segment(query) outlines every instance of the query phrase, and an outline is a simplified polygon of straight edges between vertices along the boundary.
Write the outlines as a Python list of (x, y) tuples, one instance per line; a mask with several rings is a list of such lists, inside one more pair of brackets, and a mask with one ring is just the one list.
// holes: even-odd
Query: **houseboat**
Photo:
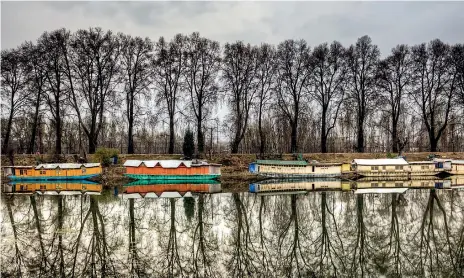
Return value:
[(32, 166), (17, 166), (5, 167), (5, 173), (8, 178), (13, 181), (24, 180), (70, 180), (75, 179), (79, 180), (91, 178), (100, 175), (102, 171), (100, 163), (87, 163), (83, 164), (69, 163), (62, 163), (58, 164), (40, 164), (36, 167)]
[(126, 171), (125, 176), (139, 180), (143, 179), (156, 180), (183, 180), (187, 181), (194, 180), (201, 180), (216, 179), (220, 177), (221, 173), (220, 164), (212, 164), (202, 161), (172, 160), (127, 160), (124, 164)]
[(249, 192), (254, 193), (261, 193), (284, 192), (296, 191), (300, 192), (317, 191), (340, 190), (350, 190), (350, 182), (332, 178), (320, 179), (287, 180), (269, 180), (256, 183), (249, 184)]
[(464, 175), (464, 160), (452, 160), (451, 165), (451, 167), (450, 174), (457, 175)]
[(156, 183), (148, 184), (143, 180), (139, 181), (133, 182), (125, 186), (123, 191), (122, 198), (174, 198), (191, 197), (195, 194), (204, 193), (217, 193), (221, 192), (221, 183)]
[(67, 181), (17, 181), (4, 184), (2, 189), (4, 194), (33, 194), (35, 193), (41, 195), (70, 195), (93, 194), (99, 194), (102, 190), (102, 185), (97, 183), (85, 180), (69, 180)]
[(393, 159), (354, 159), (351, 164), (351, 170), (355, 172), (360, 176), (369, 177), (409, 177), (409, 165), (407, 161), (402, 158), (395, 158)]
[[(342, 171), (343, 163), (320, 163), (316, 161), (308, 162), (303, 160), (299, 161), (268, 160), (258, 160), (250, 164), (249, 165), (249, 172), (268, 177), (281, 178), (305, 178), (328, 177), (338, 177), (342, 175)], [(349, 164), (348, 169), (349, 171)]]
[(434, 161), (416, 161), (412, 162), (409, 162), (409, 167), (410, 175), (411, 177), (416, 176), (432, 176), (437, 175), (437, 172)]

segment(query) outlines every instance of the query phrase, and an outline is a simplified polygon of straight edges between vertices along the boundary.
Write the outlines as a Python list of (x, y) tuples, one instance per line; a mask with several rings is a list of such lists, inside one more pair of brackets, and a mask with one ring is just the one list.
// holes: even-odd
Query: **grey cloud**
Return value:
[(464, 42), (464, 36), (461, 26), (464, 21), (464, 3), (456, 2), (449, 3), (437, 2), (2, 2), (2, 49), (20, 44), (25, 40), (36, 40), (43, 31), (64, 27), (74, 30), (94, 26), (139, 36), (147, 36), (156, 41), (160, 35), (169, 38), (179, 32), (188, 34), (194, 31), (223, 43), (239, 40), (256, 44), (267, 42), (276, 44), (285, 39), (306, 39), (311, 46), (326, 42), (337, 40), (346, 45), (354, 43), (358, 37), (366, 34), (372, 37), (374, 43), (378, 44), (383, 54), (388, 53), (398, 43), (414, 44), (438, 38), (450, 43)]

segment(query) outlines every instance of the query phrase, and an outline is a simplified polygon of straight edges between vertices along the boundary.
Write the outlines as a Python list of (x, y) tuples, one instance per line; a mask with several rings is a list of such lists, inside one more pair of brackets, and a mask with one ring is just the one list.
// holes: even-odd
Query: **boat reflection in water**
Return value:
[(186, 183), (183, 181), (170, 181), (162, 182), (150, 180), (140, 180), (128, 184), (124, 186), (123, 194), (118, 195), (123, 199), (142, 198), (174, 198), (193, 197), (193, 195), (201, 193), (221, 193), (221, 184), (215, 180), (193, 181)]
[(2, 184), (2, 194), (22, 194), (31, 195), (33, 194), (46, 195), (100, 195), (102, 189), (102, 185), (98, 183), (90, 181), (84, 180), (72, 180), (60, 181), (23, 181), (11, 182), (7, 184)]
[(332, 178), (306, 179), (275, 179), (249, 184), (249, 192), (253, 193), (257, 193), (261, 195), (266, 194), (304, 194), (313, 191), (349, 191), (354, 190), (355, 193), (403, 193), (409, 189), (455, 189), (464, 188), (464, 176), (454, 176), (447, 179), (426, 178), (407, 180), (385, 180), (365, 178), (354, 181), (343, 180)]

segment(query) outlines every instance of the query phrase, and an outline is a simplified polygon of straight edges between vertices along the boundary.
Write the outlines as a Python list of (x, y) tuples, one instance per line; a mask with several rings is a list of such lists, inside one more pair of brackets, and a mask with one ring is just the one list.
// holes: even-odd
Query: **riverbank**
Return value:
[[(248, 164), (256, 160), (256, 155), (252, 154), (219, 154), (211, 157), (207, 156), (204, 158), (209, 162), (223, 164), (221, 170), (222, 174), (220, 180), (223, 189), (228, 191), (247, 187), (249, 183), (260, 181), (266, 179), (248, 172)], [(103, 174), (95, 180), (99, 182), (105, 187), (110, 187), (122, 185), (132, 181), (123, 175), (124, 171), (123, 163), (129, 159), (145, 160), (168, 159), (179, 159), (183, 156), (179, 154), (168, 155), (164, 154), (120, 154), (118, 160), (118, 164), (103, 168)], [(327, 154), (317, 153), (311, 153), (307, 154), (303, 154), (303, 158), (310, 160), (316, 160), (321, 162), (348, 163), (357, 158), (370, 159), (387, 157), (387, 153), (331, 153)], [(14, 165), (36, 165), (38, 162), (49, 163), (55, 162), (52, 156), (48, 155), (32, 155), (20, 154), (14, 156)], [(420, 153), (405, 153), (404, 155), (408, 161), (414, 161), (427, 160), (431, 152), (422, 152)], [(433, 153), (444, 158), (459, 159), (464, 159), (464, 152), (443, 152), (439, 153)], [(7, 156), (1, 155), (1, 166), (11, 166), (11, 162)], [(62, 162), (76, 162), (73, 155), (62, 155)], [(293, 156), (290, 154), (283, 154), (282, 160), (292, 160)], [(87, 155), (87, 162), (96, 162), (93, 155)]]

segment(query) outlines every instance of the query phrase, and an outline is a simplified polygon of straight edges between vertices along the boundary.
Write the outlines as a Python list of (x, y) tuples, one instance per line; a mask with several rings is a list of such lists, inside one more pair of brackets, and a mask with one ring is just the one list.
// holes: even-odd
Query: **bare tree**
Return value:
[(266, 147), (266, 134), (263, 129), (263, 125), (262, 123), (264, 114), (269, 106), (272, 97), (271, 93), (275, 85), (275, 81), (277, 70), (275, 61), (276, 57), (276, 51), (275, 47), (269, 44), (261, 44), (257, 51), (257, 65), (256, 69), (257, 89), (257, 103), (256, 103), (258, 114), (258, 129), (260, 141), (260, 154), (264, 154)]
[(128, 122), (128, 154), (134, 154), (134, 123), (136, 119), (138, 110), (140, 110), (139, 95), (147, 95), (149, 84), (150, 86), (150, 67), (151, 53), (153, 49), (153, 45), (149, 38), (143, 39), (139, 37), (132, 37), (128, 35), (119, 34), (119, 39), (122, 45), (121, 48), (121, 56), (122, 71), (124, 82), (124, 90), (126, 102), (126, 114)]
[(88, 30), (78, 30), (73, 36), (69, 44), (60, 44), (65, 60), (65, 70), (68, 81), (69, 90), (71, 94), (71, 102), (77, 114), (79, 122), (81, 126), (88, 138), (89, 148), (89, 153), (94, 153), (96, 149), (99, 135), (102, 128), (105, 108), (110, 103), (115, 103), (115, 87), (117, 83), (118, 71), (118, 60), (120, 52), (120, 45), (116, 36), (113, 35), (111, 31), (103, 32), (101, 28), (91, 28)]
[(71, 33), (65, 29), (59, 29), (49, 33), (45, 32), (39, 40), (38, 44), (44, 49), (45, 53), (44, 61), (46, 62), (46, 89), (48, 93), (45, 96), (46, 102), (50, 110), (52, 117), (52, 123), (54, 127), (55, 135), (55, 155), (58, 155), (62, 153), (62, 125), (64, 109), (66, 98), (64, 67), (65, 63), (64, 55), (62, 51), (62, 46), (67, 44)]
[(223, 61), (222, 78), (224, 82), (224, 89), (227, 95), (232, 113), (232, 122), (233, 138), (231, 144), (231, 153), (238, 153), (239, 146), (244, 137), (247, 130), (250, 111), (256, 91), (254, 82), (256, 63), (256, 49), (252, 48), (250, 44), (245, 45), (242, 41), (231, 44), (227, 43), (224, 50)]
[(312, 70), (310, 63), (310, 50), (305, 40), (286, 40), (278, 45), (276, 62), (277, 64), (278, 79), (276, 91), (277, 103), (280, 108), (289, 122), (291, 127), (291, 139), (290, 152), (294, 153), (298, 151), (297, 141), (298, 143), (298, 122), (304, 101), (305, 89), (308, 84)]
[(357, 152), (365, 152), (365, 136), (364, 128), (366, 124), (366, 118), (368, 114), (373, 108), (373, 103), (376, 97), (375, 82), (375, 74), (380, 52), (377, 45), (373, 45), (370, 36), (364, 36), (359, 38), (356, 45), (351, 45), (347, 52), (349, 87), (348, 96), (349, 100), (355, 108), (357, 123)]
[(329, 47), (326, 42), (314, 48), (312, 55), (314, 64), (314, 72), (312, 76), (312, 81), (316, 90), (310, 92), (314, 100), (318, 103), (321, 108), (321, 153), (328, 153), (327, 140), (330, 133), (335, 126), (339, 114), (340, 108), (343, 102), (345, 93), (345, 81), (347, 69), (345, 58), (345, 50), (339, 42), (335, 41)]
[(382, 91), (381, 100), (388, 105), (387, 113), (391, 119), (391, 125), (389, 130), (392, 140), (392, 151), (396, 153), (400, 151), (400, 147), (401, 143), (398, 126), (401, 114), (404, 113), (404, 105), (403, 101), (406, 95), (408, 88), (411, 83), (411, 74), (410, 70), (412, 61), (410, 51), (407, 45), (399, 45), (392, 49), (392, 54), (380, 62), (378, 68), (377, 83)]
[(182, 77), (185, 66), (185, 37), (178, 33), (171, 42), (167, 43), (163, 37), (160, 38), (155, 47), (155, 56), (153, 62), (153, 76), (155, 88), (157, 90), (158, 98), (158, 103), (164, 103), (169, 119), (169, 146), (168, 153), (174, 153), (175, 137), (175, 116), (177, 107), (176, 107), (182, 85)]
[[(3, 140), (2, 152), (6, 154), (8, 146), (14, 117), (19, 113), (22, 107), (24, 107), (27, 102), (27, 98), (25, 96), (25, 88), (27, 80), (23, 62), (26, 57), (22, 54), (20, 49), (14, 49), (10, 50), (3, 50), (1, 53), (1, 76), (2, 86), (1, 85), (2, 96), (2, 112), (6, 107), (8, 111), (8, 120), (5, 133), (3, 136)], [(4, 99), (7, 103), (3, 103)]]
[(421, 115), (429, 136), (430, 151), (435, 152), (438, 150), (438, 143), (442, 135), (448, 124), (454, 96), (457, 90), (457, 74), (451, 65), (450, 46), (437, 39), (430, 42), (428, 45), (424, 44), (417, 45), (412, 48), (414, 79), (414, 88), (411, 94), (412, 98), (419, 108)]
[(186, 55), (185, 82), (190, 97), (187, 103), (196, 118), (197, 132), (197, 147), (198, 153), (203, 153), (205, 143), (203, 131), (203, 123), (207, 116), (211, 107), (217, 100), (218, 86), (217, 79), (220, 68), (220, 47), (218, 42), (201, 37), (198, 32), (194, 32), (188, 37), (186, 47)]

